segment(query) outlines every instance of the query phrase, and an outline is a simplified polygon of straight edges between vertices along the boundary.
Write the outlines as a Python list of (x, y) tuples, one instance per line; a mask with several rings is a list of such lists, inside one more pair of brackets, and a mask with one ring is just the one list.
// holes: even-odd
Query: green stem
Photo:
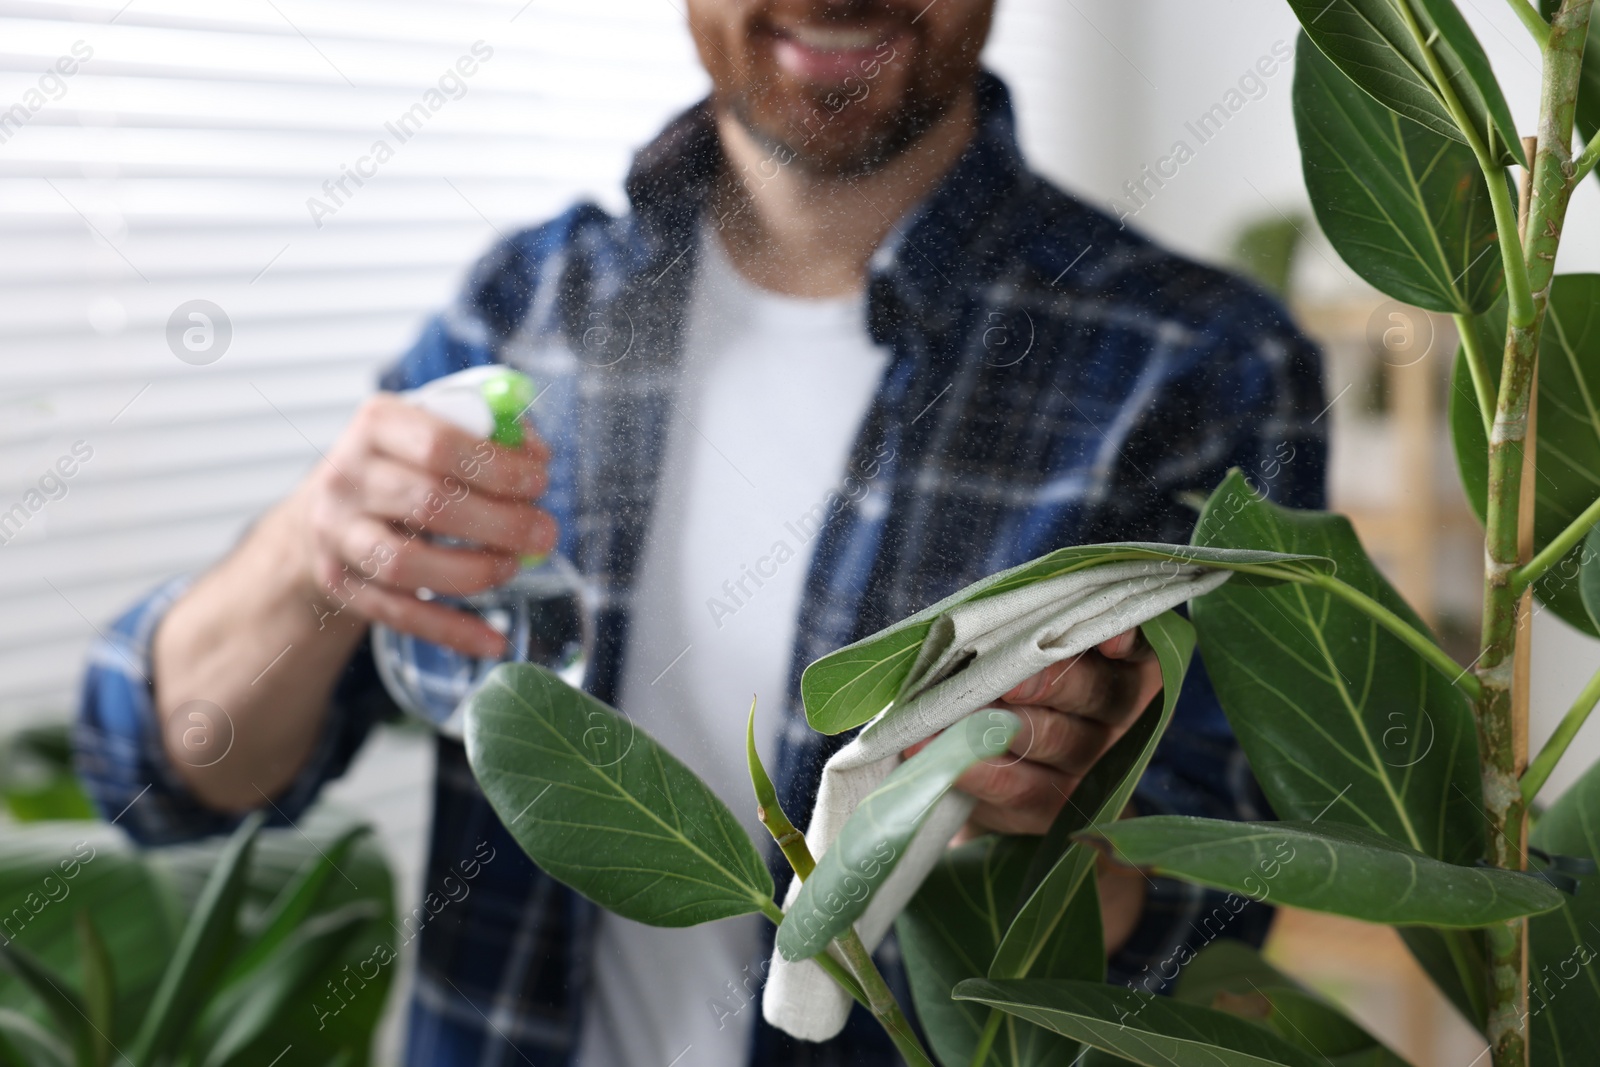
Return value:
[(1596, 671), (1538, 755), (1529, 765), (1521, 779), (1521, 791), (1524, 803), (1531, 804), (1543, 786), (1600, 699), (1600, 671)]
[(869, 1007), (891, 1039), (909, 1067), (933, 1067), (932, 1061), (917, 1038), (909, 1022), (853, 927), (845, 935), (835, 939), (866, 993)]
[(1535, 582), (1579, 544), (1600, 519), (1600, 499), (1597, 499), (1555, 538), (1512, 575), (1512, 586), (1519, 592)]
[(1313, 575), (1299, 579), (1341, 598), (1367, 615), (1405, 643), (1454, 684), (1470, 699), (1477, 699), (1480, 687), (1478, 679), (1464, 669), (1434, 642), (1395, 613), (1364, 593), (1331, 575)]
[(1574, 187), (1580, 184), (1600, 159), (1600, 130), (1590, 140), (1574, 163), (1575, 170), (1571, 182)]
[(792, 824), (777, 797), (775, 788), (760, 759), (755, 742), (754, 719), (757, 700), (753, 697), (747, 720), (747, 763), (757, 804), (757, 818), (768, 830), (798, 878), (802, 881), (809, 877), (816, 866), (802, 833)]
[[(846, 933), (833, 941), (849, 965), (843, 966), (826, 950), (812, 958), (859, 1003), (873, 1014), (910, 1067), (933, 1067), (902, 1010), (855, 930), (852, 926)], [(815, 860), (803, 835), (794, 826), (779, 803), (774, 787), (759, 758), (754, 738), (754, 717), (756, 706), (753, 698), (747, 722), (747, 761), (757, 802), (758, 817), (774, 839), (799, 880), (803, 882), (815, 869)], [(784, 913), (775, 902), (763, 900), (762, 912), (778, 926), (784, 921)]]
[(1485, 155), (1480, 156), (1480, 164), (1488, 184), (1504, 266), (1508, 304), (1508, 323), (1513, 327), (1528, 327), (1534, 322), (1535, 314), (1528, 266), (1519, 236), (1517, 209), (1511, 198), (1504, 171)]
[(991, 1008), (970, 1062), (970, 1067), (983, 1067), (988, 1057), (1003, 1021), (1004, 1014), (999, 1009)]
[[(1563, 0), (1551, 23), (1550, 39), (1544, 53), (1538, 132), (1525, 237), (1516, 259), (1505, 257), (1511, 306), (1495, 416), (1489, 439), (1485, 552), (1486, 561), (1481, 649), (1476, 668), (1481, 685), (1476, 714), (1487, 832), (1487, 860), (1495, 867), (1518, 870), (1525, 866), (1526, 805), (1518, 775), (1519, 710), (1511, 694), (1519, 632), (1520, 589), (1512, 581), (1520, 562), (1520, 503), (1524, 458), (1540, 331), (1572, 186), (1571, 144), (1574, 112), (1593, 0)], [(1521, 919), (1486, 927), (1488, 1014), (1487, 1034), (1494, 1067), (1526, 1067), (1528, 1061), (1527, 922)], [(1485, 167), (1493, 197), (1506, 198), (1505, 184)], [(1517, 284), (1525, 284), (1533, 300), (1519, 315)], [(1519, 281), (1511, 267), (1519, 260), (1524, 273)], [(1497, 224), (1503, 226), (1497, 198)]]
[(1486, 439), (1492, 431), (1492, 421), (1496, 403), (1496, 390), (1473, 316), (1458, 313), (1453, 316), (1471, 378), (1481, 417)]
[[(846, 967), (828, 953), (824, 952), (813, 957), (820, 967), (843, 988), (858, 1003), (870, 1010), (872, 1009), (864, 992)], [(785, 914), (774, 902), (766, 901), (762, 909), (763, 914), (776, 925), (781, 925)]]
[(1550, 35), (1550, 28), (1529, 0), (1507, 0), (1511, 7), (1542, 49), (1547, 46)]

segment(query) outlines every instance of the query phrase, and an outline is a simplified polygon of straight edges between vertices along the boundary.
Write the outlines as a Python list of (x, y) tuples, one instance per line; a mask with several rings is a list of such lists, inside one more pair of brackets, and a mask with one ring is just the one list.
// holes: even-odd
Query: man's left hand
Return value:
[[(1016, 713), (1023, 723), (1007, 755), (975, 765), (956, 781), (956, 787), (977, 799), (969, 829), (1010, 834), (1044, 834), (1088, 770), (1123, 735), (1163, 686), (1157, 658), (1138, 630), (1130, 630), (1080, 655), (1047, 668), (1016, 686), (993, 705)], [(925, 741), (905, 751), (908, 758), (921, 748)]]

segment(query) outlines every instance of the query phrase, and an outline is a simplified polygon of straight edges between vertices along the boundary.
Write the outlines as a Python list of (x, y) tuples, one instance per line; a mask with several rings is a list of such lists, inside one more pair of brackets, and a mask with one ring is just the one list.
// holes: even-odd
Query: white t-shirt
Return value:
[[(657, 502), (639, 571), (619, 707), (704, 779), (740, 819), (764, 853), (769, 838), (757, 819), (746, 765), (744, 724), (752, 694), (758, 696), (757, 744), (763, 760), (772, 765), (802, 593), (829, 493), (842, 490), (850, 451), (888, 359), (867, 333), (864, 296), (822, 300), (790, 298), (759, 289), (737, 273), (713, 232), (705, 231), (686, 327), (682, 386), (665, 453)], [(732, 1067), (744, 1064), (761, 988), (761, 917), (746, 916), (684, 929), (649, 928), (605, 912), (600, 921), (578, 1058), (579, 1067)]]

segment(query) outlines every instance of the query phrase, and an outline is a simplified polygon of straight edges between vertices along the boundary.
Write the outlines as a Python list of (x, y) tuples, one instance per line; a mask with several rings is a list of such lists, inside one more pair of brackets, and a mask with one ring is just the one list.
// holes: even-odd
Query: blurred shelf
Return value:
[(1273, 965), (1331, 999), (1415, 1067), (1467, 1067), (1478, 1062), (1488, 1046), (1427, 978), (1394, 929), (1338, 917), (1285, 908), (1280, 910), (1264, 953)]

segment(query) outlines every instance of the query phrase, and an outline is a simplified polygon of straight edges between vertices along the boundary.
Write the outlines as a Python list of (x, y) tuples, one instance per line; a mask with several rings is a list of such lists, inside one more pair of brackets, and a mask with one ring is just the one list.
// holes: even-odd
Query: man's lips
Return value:
[(870, 69), (874, 60), (882, 63), (891, 53), (884, 46), (893, 44), (899, 34), (887, 27), (862, 27), (805, 24), (774, 30), (773, 55), (781, 70), (807, 81), (840, 81), (852, 75), (860, 77)]

